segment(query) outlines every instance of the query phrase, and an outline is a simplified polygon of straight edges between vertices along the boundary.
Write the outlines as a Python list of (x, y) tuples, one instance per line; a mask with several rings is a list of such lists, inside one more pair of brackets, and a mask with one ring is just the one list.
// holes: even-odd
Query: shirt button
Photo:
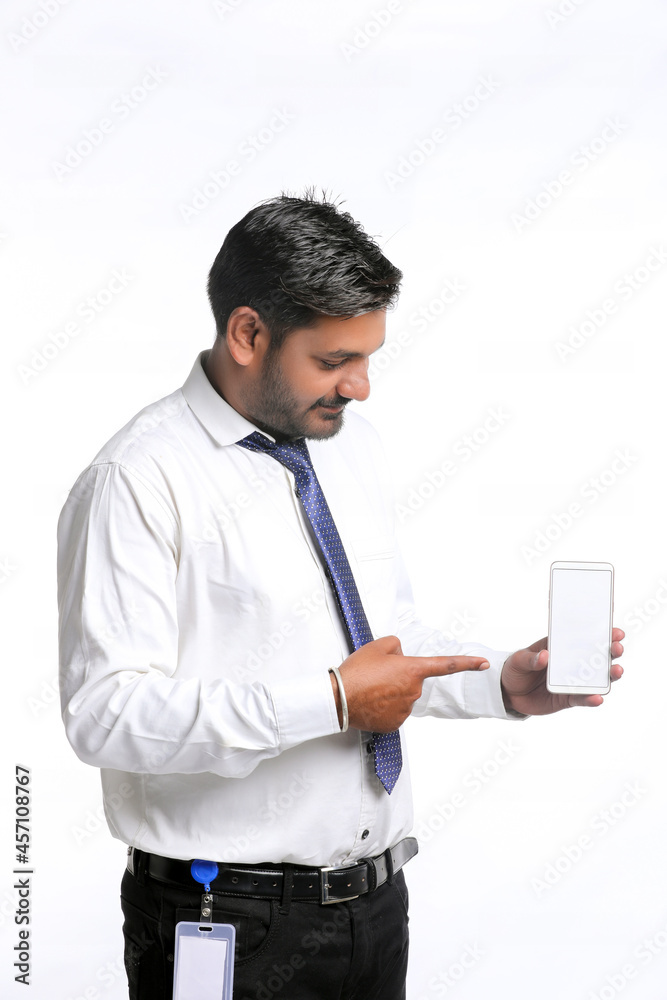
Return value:
[(369, 835), (369, 831), (370, 830), (366, 829), (362, 832), (361, 839), (365, 840)]

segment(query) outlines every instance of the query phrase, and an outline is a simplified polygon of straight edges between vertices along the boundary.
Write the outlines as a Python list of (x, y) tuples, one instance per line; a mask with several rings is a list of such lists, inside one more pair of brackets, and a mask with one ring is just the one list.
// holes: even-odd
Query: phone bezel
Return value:
[(614, 566), (608, 562), (558, 560), (553, 562), (550, 567), (549, 606), (547, 648), (550, 649), (551, 643), (552, 622), (551, 613), (551, 598), (554, 571), (561, 570), (574, 570), (579, 569), (611, 573), (609, 624), (609, 655), (607, 667), (607, 686), (595, 686), (589, 685), (577, 686), (552, 684), (550, 674), (550, 660), (547, 667), (546, 687), (549, 692), (557, 694), (576, 694), (581, 695), (598, 694), (603, 695), (609, 693), (611, 685), (610, 671), (612, 658), (611, 653), (614, 600)]

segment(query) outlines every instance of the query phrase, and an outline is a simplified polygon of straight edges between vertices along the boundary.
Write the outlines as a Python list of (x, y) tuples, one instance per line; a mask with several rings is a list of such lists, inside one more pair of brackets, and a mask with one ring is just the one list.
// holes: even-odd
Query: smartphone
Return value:
[(558, 561), (551, 564), (549, 606), (547, 688), (550, 692), (576, 694), (604, 694), (610, 691), (611, 644), (614, 568), (609, 562), (578, 562)]

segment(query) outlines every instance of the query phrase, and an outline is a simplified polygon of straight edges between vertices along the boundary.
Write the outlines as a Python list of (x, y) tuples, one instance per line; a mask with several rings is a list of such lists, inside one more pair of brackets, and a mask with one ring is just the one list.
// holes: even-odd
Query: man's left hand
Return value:
[[(575, 706), (596, 707), (603, 703), (603, 696), (597, 695), (553, 694), (546, 689), (546, 669), (548, 661), (547, 638), (545, 637), (526, 648), (516, 651), (506, 661), (503, 667), (501, 677), (501, 687), (506, 708), (525, 715), (544, 715)], [(620, 657), (624, 651), (621, 641), (626, 634), (619, 628), (613, 628), (611, 650), (612, 658)], [(623, 675), (623, 669), (617, 662), (611, 665), (611, 680), (616, 681)]]

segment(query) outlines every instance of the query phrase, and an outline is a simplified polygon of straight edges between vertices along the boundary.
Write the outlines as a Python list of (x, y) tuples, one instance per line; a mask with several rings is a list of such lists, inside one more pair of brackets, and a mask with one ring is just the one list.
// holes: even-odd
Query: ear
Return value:
[(248, 366), (255, 360), (261, 361), (268, 347), (270, 339), (270, 333), (256, 311), (246, 306), (235, 308), (229, 316), (226, 333), (226, 340), (229, 351), (233, 358), (239, 365)]

